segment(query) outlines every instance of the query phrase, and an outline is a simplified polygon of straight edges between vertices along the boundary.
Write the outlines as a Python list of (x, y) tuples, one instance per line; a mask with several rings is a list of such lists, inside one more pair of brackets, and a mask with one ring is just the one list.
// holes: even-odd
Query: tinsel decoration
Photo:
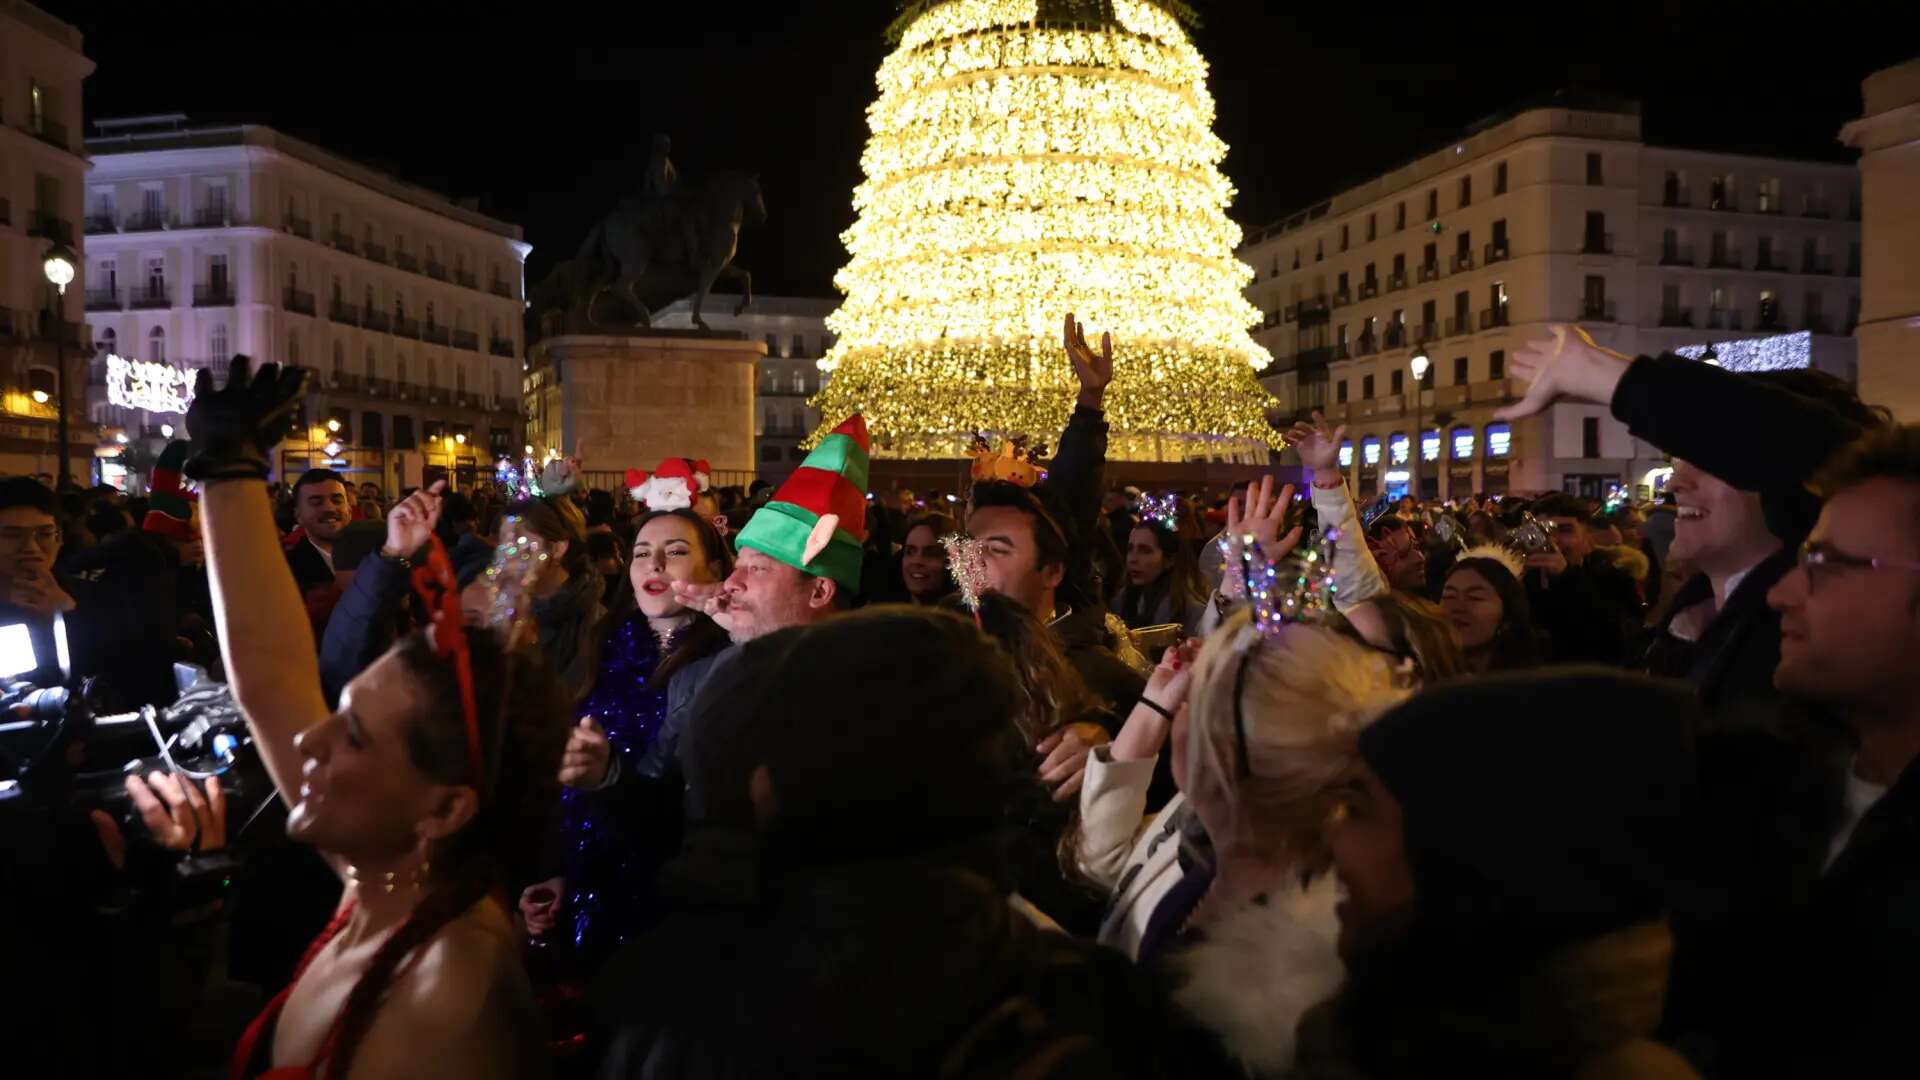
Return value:
[(510, 639), (516, 623), (532, 617), (532, 589), (550, 557), (545, 539), (522, 530), (520, 517), (507, 517), (502, 530), (508, 538), (496, 546), (493, 558), (485, 574), (485, 582), (489, 597), (487, 623)]
[(532, 458), (524, 458), (517, 463), (512, 459), (503, 456), (496, 462), (496, 483), (510, 503), (540, 497), (544, 494), (540, 481), (540, 471)]
[(941, 538), (941, 543), (947, 553), (948, 568), (963, 602), (973, 614), (977, 625), (980, 621), (979, 609), (982, 595), (990, 589), (984, 542), (958, 532)]
[(1252, 626), (1264, 634), (1272, 634), (1289, 623), (1314, 620), (1329, 612), (1336, 611), (1337, 589), (1333, 559), (1339, 536), (1338, 530), (1330, 529), (1314, 532), (1288, 559), (1268, 560), (1261, 544), (1250, 534), (1243, 535), (1236, 541), (1224, 535), (1217, 542), (1230, 561), (1237, 550), (1240, 585), (1250, 606)]
[(1136, 499), (1135, 506), (1139, 512), (1143, 523), (1151, 523), (1169, 531), (1178, 532), (1180, 524), (1181, 506), (1177, 495), (1171, 492), (1158, 495), (1142, 495)]

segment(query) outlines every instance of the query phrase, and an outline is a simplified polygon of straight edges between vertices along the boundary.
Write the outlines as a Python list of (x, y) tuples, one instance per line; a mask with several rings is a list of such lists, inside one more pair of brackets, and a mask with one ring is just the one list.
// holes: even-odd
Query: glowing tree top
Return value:
[(1210, 130), (1215, 107), (1205, 85), (1207, 67), (1181, 24), (1187, 9), (1173, 0), (920, 0), (892, 27), (898, 46), (880, 67), (853, 226), (841, 236), (851, 256), (835, 281), (847, 298), (827, 321), (838, 340), (819, 365), (834, 375), (814, 402), (827, 428), (857, 410), (868, 417), (876, 457), (962, 457), (974, 432), (1052, 440), (1067, 422), (1076, 382), (1059, 340), (1062, 317), (1075, 312), (1091, 333), (1113, 333), (1116, 377), (1105, 399), (1115, 460), (1227, 459), (1263, 462), (1276, 434), (1263, 417), (1270, 400), (1254, 376), (1271, 358), (1247, 333), (1260, 314), (1241, 294), (1253, 272), (1232, 254), (1242, 235), (1224, 212), (1234, 190), (1218, 168), (1227, 148)]

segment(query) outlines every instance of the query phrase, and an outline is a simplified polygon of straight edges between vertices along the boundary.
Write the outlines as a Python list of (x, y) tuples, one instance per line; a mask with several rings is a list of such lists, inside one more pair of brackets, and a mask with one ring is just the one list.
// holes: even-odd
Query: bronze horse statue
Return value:
[(731, 171), (717, 173), (696, 190), (678, 192), (663, 199), (626, 201), (594, 224), (572, 263), (606, 270), (587, 298), (585, 316), (592, 323), (595, 302), (609, 293), (630, 303), (639, 314), (638, 325), (651, 325), (652, 313), (682, 297), (693, 296), (692, 321), (697, 328), (708, 329), (702, 317), (702, 304), (715, 282), (722, 277), (739, 280), (744, 295), (734, 314), (743, 312), (752, 299), (751, 274), (733, 263), (742, 226), (764, 224), (767, 214), (757, 176)]

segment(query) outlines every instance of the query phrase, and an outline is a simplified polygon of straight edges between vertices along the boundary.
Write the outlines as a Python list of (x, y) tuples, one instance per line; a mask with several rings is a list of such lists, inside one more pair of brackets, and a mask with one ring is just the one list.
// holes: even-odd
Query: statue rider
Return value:
[(651, 152), (642, 179), (639, 196), (642, 203), (653, 203), (667, 199), (679, 190), (678, 174), (670, 159), (672, 145), (670, 137), (664, 134), (657, 133), (652, 136)]

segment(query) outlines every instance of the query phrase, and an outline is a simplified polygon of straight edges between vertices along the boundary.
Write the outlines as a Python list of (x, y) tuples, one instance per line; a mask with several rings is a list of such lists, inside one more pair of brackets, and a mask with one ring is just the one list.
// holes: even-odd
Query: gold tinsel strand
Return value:
[(1076, 379), (1060, 345), (1062, 317), (1072, 310), (1090, 330), (1115, 337), (1116, 379), (1107, 396), (1110, 456), (1118, 460), (1224, 459), (1263, 462), (1277, 435), (1264, 419), (1270, 400), (1254, 376), (1271, 358), (1247, 333), (1260, 314), (1242, 295), (1253, 271), (1233, 256), (1242, 234), (1224, 212), (1234, 190), (1219, 168), (1227, 147), (1211, 130), (1215, 107), (1205, 84), (1207, 65), (1175, 18), (1150, 0), (1112, 0), (1114, 26), (1036, 25), (1037, 0), (953, 0), (929, 7), (903, 29), (898, 48), (880, 66), (853, 226), (841, 235), (851, 257), (835, 279), (846, 300), (827, 320), (838, 340), (819, 364), (833, 378), (811, 402), (824, 416), (815, 441), (852, 412), (865, 412), (877, 457), (960, 457), (974, 432), (1052, 440), (1070, 415)]

